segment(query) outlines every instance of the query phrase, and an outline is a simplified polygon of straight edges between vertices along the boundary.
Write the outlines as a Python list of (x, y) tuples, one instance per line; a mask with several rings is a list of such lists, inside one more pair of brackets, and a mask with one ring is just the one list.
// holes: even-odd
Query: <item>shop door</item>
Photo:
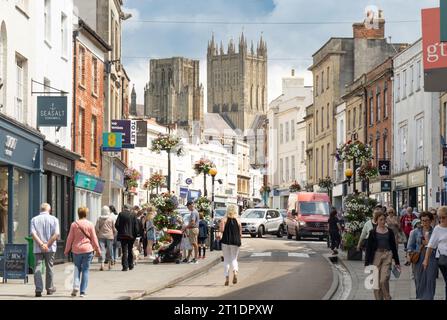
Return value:
[(413, 188), (409, 189), (409, 206), (413, 208), (415, 212), (416, 210), (417, 212), (418, 203), (417, 192), (417, 188)]

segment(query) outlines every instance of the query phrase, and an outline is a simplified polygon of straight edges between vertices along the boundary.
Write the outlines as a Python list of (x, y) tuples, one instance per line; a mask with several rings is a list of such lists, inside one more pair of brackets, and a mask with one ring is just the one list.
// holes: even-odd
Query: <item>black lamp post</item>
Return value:
[[(211, 208), (211, 218), (210, 247), (210, 251), (213, 251), (214, 234), (215, 230), (214, 225), (214, 221), (215, 201), (215, 188), (214, 190), (215, 182), (215, 177), (217, 174), (217, 169), (212, 167), (209, 171), (210, 176), (211, 174), (212, 180), (212, 189)], [(206, 178), (206, 173), (205, 176)]]

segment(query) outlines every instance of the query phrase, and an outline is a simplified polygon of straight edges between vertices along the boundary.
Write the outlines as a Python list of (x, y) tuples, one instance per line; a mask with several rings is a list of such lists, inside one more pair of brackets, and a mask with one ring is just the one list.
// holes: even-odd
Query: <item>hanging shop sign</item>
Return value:
[(447, 43), (441, 41), (441, 12), (440, 8), (422, 9), (422, 36), (423, 48), (424, 70), (424, 90), (427, 92), (441, 92), (447, 90), (447, 82), (443, 80), (447, 79)]
[(390, 160), (379, 160), (378, 165), (379, 174), (382, 176), (383, 175), (387, 176), (390, 175)]
[(67, 127), (67, 97), (65, 96), (54, 97), (48, 96), (38, 96), (37, 99), (37, 126), (42, 127)]
[[(122, 133), (122, 148), (135, 148), (136, 138), (134, 140), (133, 135), (134, 133), (136, 136), (136, 125), (132, 127), (132, 121), (130, 120), (112, 120), (111, 123), (111, 131), (117, 133)], [(131, 131), (134, 130), (134, 132)], [(134, 141), (134, 143), (131, 142)]]
[(104, 132), (103, 135), (103, 145), (102, 147), (103, 151), (108, 152), (117, 152), (121, 151), (122, 147), (122, 142), (123, 138), (122, 137), (122, 133), (114, 132)]
[(381, 192), (391, 192), (392, 188), (392, 181), (385, 180), (380, 182), (381, 186)]
[(147, 125), (146, 121), (137, 121), (137, 136), (136, 147), (147, 147)]
[(180, 198), (187, 198), (188, 192), (189, 189), (184, 187), (180, 187)]

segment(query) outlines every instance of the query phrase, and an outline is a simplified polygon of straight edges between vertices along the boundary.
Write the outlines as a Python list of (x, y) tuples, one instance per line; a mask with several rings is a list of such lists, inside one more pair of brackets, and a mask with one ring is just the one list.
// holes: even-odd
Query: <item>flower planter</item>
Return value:
[(356, 248), (350, 248), (347, 252), (347, 259), (349, 260), (358, 261), (362, 261), (362, 253), (361, 249), (359, 252)]

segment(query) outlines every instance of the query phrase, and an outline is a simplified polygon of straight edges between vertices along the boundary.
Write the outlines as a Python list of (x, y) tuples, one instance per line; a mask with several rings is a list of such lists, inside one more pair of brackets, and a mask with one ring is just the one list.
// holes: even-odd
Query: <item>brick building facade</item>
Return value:
[(101, 178), (102, 167), (101, 152), (104, 109), (104, 90), (105, 56), (111, 49), (103, 39), (84, 22), (80, 19), (78, 34), (76, 38), (74, 50), (74, 84), (75, 88), (74, 109), (74, 121), (73, 150), (82, 156), (76, 163), (75, 187), (76, 197), (76, 209), (80, 206), (87, 206), (90, 211), (89, 220), (95, 221), (100, 212), (101, 204), (101, 196), (104, 186), (104, 182)]

